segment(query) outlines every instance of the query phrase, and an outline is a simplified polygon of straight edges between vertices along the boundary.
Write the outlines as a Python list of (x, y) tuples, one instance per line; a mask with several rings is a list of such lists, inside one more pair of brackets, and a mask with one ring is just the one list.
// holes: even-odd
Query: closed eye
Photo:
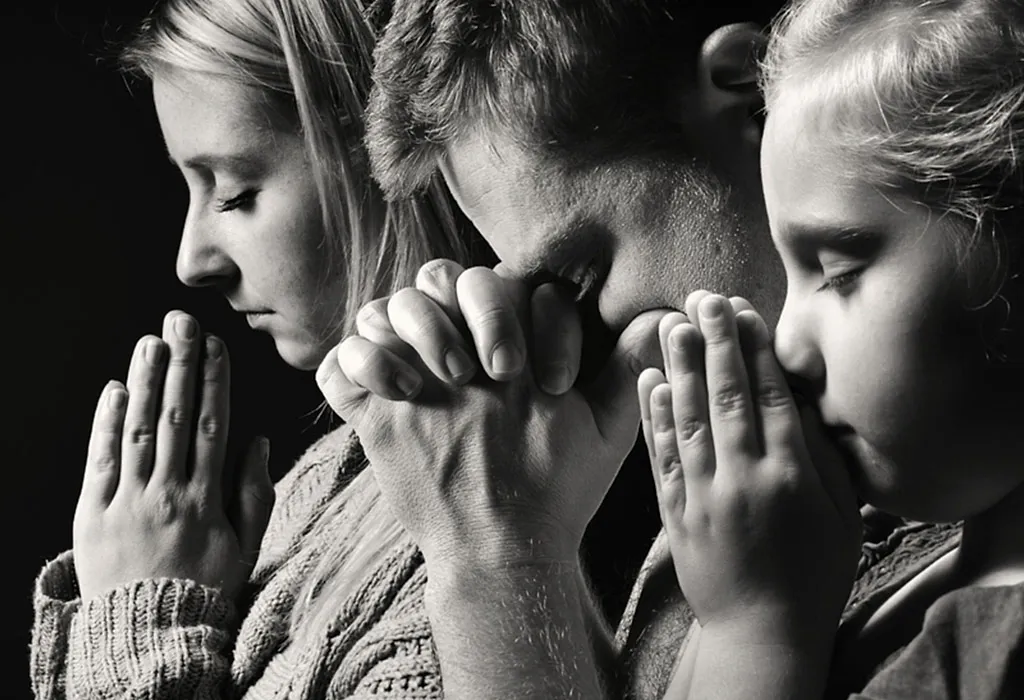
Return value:
[(249, 189), (233, 197), (227, 199), (219, 200), (216, 205), (219, 212), (226, 212), (238, 209), (246, 210), (250, 209), (258, 192), (258, 189)]
[(826, 278), (817, 291), (830, 291), (840, 293), (848, 293), (863, 271), (863, 268), (856, 268)]

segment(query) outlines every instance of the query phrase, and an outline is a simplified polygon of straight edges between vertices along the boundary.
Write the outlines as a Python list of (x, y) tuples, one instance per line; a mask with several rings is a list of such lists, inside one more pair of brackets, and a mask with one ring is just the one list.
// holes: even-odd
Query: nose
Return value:
[(817, 339), (818, 332), (816, 320), (811, 310), (794, 302), (791, 294), (787, 294), (776, 328), (774, 341), (776, 355), (781, 366), (792, 379), (801, 385), (820, 386), (825, 374), (825, 365)]
[(190, 287), (198, 287), (224, 284), (237, 274), (237, 267), (219, 242), (221, 234), (214, 223), (210, 221), (203, 213), (190, 208), (184, 224), (176, 262), (176, 273), (181, 282)]

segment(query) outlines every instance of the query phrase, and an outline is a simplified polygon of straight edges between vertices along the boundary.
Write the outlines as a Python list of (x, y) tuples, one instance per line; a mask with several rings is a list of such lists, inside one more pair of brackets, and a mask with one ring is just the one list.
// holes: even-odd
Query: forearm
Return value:
[(606, 695), (617, 696), (620, 683), (617, 652), (614, 631), (605, 616), (599, 601), (581, 565), (577, 569), (577, 579), (580, 598), (583, 606), (585, 623), (593, 655), (593, 659)]
[(553, 564), (524, 567), (504, 572), (469, 572), (451, 569), (439, 574), (431, 570), (426, 593), (426, 604), (439, 657), (446, 698), (453, 700), (559, 699), (564, 698), (596, 700), (605, 696), (594, 655), (602, 629), (587, 611), (589, 603), (578, 567)]

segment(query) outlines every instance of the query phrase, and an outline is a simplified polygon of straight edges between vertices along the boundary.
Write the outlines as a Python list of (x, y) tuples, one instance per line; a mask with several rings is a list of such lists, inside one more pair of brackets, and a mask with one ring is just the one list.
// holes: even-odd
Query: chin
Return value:
[(321, 346), (316, 344), (297, 342), (291, 339), (282, 339), (274, 337), (277, 352), (284, 362), (295, 369), (303, 371), (315, 371), (326, 355), (326, 350)]

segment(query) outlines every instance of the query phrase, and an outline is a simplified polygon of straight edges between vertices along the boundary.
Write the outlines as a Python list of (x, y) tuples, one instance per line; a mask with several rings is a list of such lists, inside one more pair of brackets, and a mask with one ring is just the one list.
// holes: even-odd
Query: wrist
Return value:
[(520, 527), (514, 532), (496, 532), (472, 537), (424, 538), (420, 541), (420, 547), (432, 576), (485, 577), (499, 578), (538, 574), (553, 571), (580, 569), (580, 543), (569, 537), (559, 537), (549, 528), (536, 536), (524, 533)]
[(459, 561), (446, 560), (443, 565), (432, 566), (428, 560), (428, 576), (425, 588), (425, 602), (428, 608), (441, 612), (459, 608), (486, 607), (515, 599), (520, 600), (542, 592), (580, 595), (584, 577), (578, 556), (570, 561), (551, 560), (513, 561), (498, 563), (463, 560)]
[(714, 620), (702, 625), (702, 638), (709, 644), (734, 648), (753, 648), (790, 650), (800, 655), (807, 653), (823, 653), (830, 656), (838, 623), (819, 620), (808, 620), (790, 611), (776, 611), (771, 613), (760, 612), (740, 614), (726, 620)]

